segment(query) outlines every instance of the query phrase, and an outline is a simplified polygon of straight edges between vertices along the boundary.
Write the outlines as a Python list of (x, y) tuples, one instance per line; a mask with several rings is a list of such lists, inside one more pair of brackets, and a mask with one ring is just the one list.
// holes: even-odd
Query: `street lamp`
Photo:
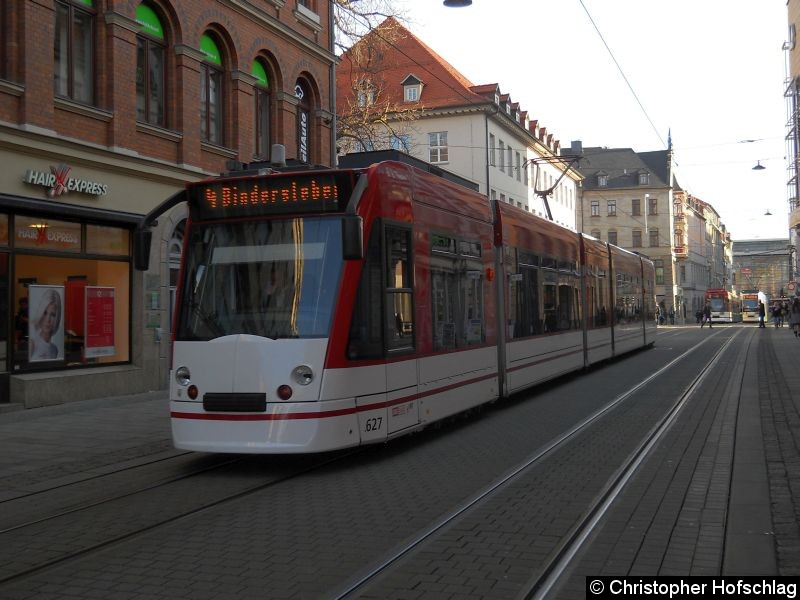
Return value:
[(751, 169), (757, 171), (764, 170), (766, 167), (760, 164), (760, 159), (759, 161), (758, 159), (757, 164)]
[(443, 4), (447, 7), (464, 7), (472, 5), (472, 0), (444, 0)]

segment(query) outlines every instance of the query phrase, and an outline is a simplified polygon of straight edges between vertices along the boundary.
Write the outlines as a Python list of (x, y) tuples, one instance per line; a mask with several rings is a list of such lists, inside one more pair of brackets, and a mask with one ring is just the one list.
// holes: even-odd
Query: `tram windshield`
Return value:
[(751, 298), (747, 297), (742, 299), (743, 309), (746, 310), (753, 311), (757, 311), (758, 307), (758, 297), (753, 297)]
[(717, 312), (722, 312), (726, 310), (725, 303), (725, 299), (717, 297), (712, 297), (710, 300), (710, 306), (712, 311)]
[(176, 334), (178, 340), (206, 340), (233, 334), (250, 334), (274, 339), (287, 338), (323, 337), (328, 335), (342, 264), (342, 227), (340, 218), (301, 218), (261, 221), (240, 221), (229, 223), (193, 224), (185, 252), (182, 288)]

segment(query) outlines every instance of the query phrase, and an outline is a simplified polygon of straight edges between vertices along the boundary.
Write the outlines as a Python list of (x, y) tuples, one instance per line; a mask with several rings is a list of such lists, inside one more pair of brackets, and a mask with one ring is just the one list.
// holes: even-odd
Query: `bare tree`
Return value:
[(419, 118), (423, 107), (417, 104), (412, 107), (403, 104), (397, 94), (398, 82), (387, 82), (383, 77), (385, 51), (405, 34), (392, 0), (335, 0), (335, 21), (337, 40), (337, 50), (341, 55), (341, 61), (337, 70), (337, 144), (341, 152), (370, 149), (384, 149), (404, 146), (404, 125)]

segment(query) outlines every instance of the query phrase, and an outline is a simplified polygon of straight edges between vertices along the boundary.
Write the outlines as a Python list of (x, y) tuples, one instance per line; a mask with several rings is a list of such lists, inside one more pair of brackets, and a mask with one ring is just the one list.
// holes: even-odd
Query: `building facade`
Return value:
[[(552, 221), (575, 230), (578, 174), (568, 159), (560, 155), (560, 142), (495, 83), (476, 86), (394, 18), (389, 18), (343, 55), (337, 70), (337, 113), (341, 123), (356, 122), (365, 127), (360, 131), (347, 131), (338, 139), (339, 153), (398, 149), (478, 184), (480, 192), (494, 200), (508, 203), (543, 217), (552, 216)], [(365, 56), (373, 57), (367, 64)]]
[(794, 290), (789, 289), (790, 274), (794, 257), (790, 247), (790, 240), (786, 239), (742, 240), (733, 242), (733, 269), (737, 287), (741, 290), (757, 290), (765, 292), (770, 300), (794, 296)]
[(288, 156), (327, 165), (333, 164), (333, 87), (335, 58), (332, 49), (329, 3), (322, 0), (263, 0), (259, 3), (179, 0), (4, 0), (0, 5), (0, 235), (0, 401), (33, 406), (165, 388), (169, 366), (170, 319), (186, 214), (182, 205), (160, 217), (154, 229), (149, 271), (133, 270), (132, 232), (143, 216), (190, 181), (218, 175), (229, 161), (269, 160), (272, 143), (284, 143)]
[(677, 322), (691, 321), (704, 303), (706, 288), (731, 288), (731, 238), (714, 207), (688, 193), (678, 185), (672, 169), (672, 150), (637, 153), (629, 148), (612, 149), (592, 147), (583, 149), (579, 169), (584, 177), (579, 205), (579, 225), (582, 231), (603, 240), (647, 256), (654, 261), (656, 272), (656, 302), (665, 314), (675, 313)]

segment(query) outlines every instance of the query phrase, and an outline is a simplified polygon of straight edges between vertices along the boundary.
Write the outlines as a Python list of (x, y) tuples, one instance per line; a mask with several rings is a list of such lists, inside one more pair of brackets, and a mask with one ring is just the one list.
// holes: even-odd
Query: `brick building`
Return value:
[[(141, 217), (190, 181), (220, 174), (228, 160), (268, 159), (273, 142), (286, 145), (286, 156), (325, 165), (333, 165), (333, 89), (334, 65), (330, 5), (326, 0), (205, 0), (4, 0), (0, 5), (0, 228), (0, 399), (30, 406), (164, 388), (168, 371), (170, 311), (186, 209), (180, 205), (159, 219), (154, 231), (149, 272), (136, 272), (132, 265), (132, 232)], [(30, 315), (15, 314), (27, 298)], [(55, 324), (43, 325), (47, 310)]]

